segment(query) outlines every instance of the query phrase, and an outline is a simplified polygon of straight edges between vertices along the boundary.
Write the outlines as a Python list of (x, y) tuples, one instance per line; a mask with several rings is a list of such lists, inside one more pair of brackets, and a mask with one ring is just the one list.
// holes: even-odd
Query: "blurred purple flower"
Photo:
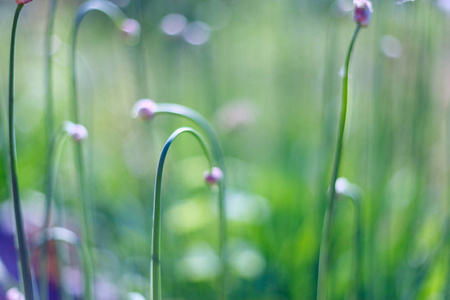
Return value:
[(222, 106), (218, 111), (216, 116), (217, 118), (219, 127), (223, 130), (228, 131), (232, 131), (237, 130), (250, 124), (256, 120), (259, 114), (258, 106), (254, 103), (248, 100), (237, 100), (239, 101), (230, 102)]
[(17, 287), (13, 287), (8, 290), (5, 295), (5, 300), (25, 300), (25, 298), (23, 294)]
[(367, 0), (354, 0), (353, 2), (355, 7), (354, 14), (354, 19), (356, 23), (364, 27), (369, 25), (372, 13), (373, 12), (372, 5), (371, 1)]
[[(18, 259), (17, 250), (15, 244), (15, 231), (14, 220), (12, 217), (12, 203), (9, 201), (0, 206), (0, 263), (5, 267), (6, 275), (12, 283), (19, 285), (19, 280)], [(49, 299), (60, 299), (59, 282), (57, 268), (57, 264), (55, 244), (50, 242), (48, 251), (49, 277), (48, 276), (49, 284)], [(42, 219), (41, 211), (37, 210), (35, 205), (28, 204), (23, 207), (25, 231), (28, 241), (32, 241), (41, 229), (34, 221)], [(0, 288), (0, 299), (3, 300), (23, 299), (20, 292), (17, 288), (11, 288), (5, 293)], [(31, 262), (35, 271), (39, 265), (40, 254), (34, 246), (30, 244), (29, 249), (33, 249), (31, 257)], [(0, 276), (0, 286), (5, 283)], [(41, 207), (43, 203), (38, 203)], [(36, 279), (39, 283), (39, 278)]]
[(16, 3), (19, 5), (23, 5), (33, 1), (34, 0), (16, 0)]
[(75, 124), (71, 122), (67, 121), (66, 121), (64, 126), (64, 130), (66, 131), (68, 135), (70, 135), (74, 141), (79, 142), (83, 141), (84, 140), (88, 137), (88, 132), (86, 128), (83, 125), (79, 124)]
[(196, 21), (189, 24), (184, 28), (183, 32), (183, 36), (186, 41), (191, 44), (196, 46), (201, 45), (205, 43), (209, 40), (211, 34), (211, 30), (209, 26), (202, 22)]
[(180, 34), (184, 29), (187, 23), (187, 19), (182, 15), (178, 14), (167, 14), (162, 20), (160, 26), (161, 30), (168, 35), (174, 36)]

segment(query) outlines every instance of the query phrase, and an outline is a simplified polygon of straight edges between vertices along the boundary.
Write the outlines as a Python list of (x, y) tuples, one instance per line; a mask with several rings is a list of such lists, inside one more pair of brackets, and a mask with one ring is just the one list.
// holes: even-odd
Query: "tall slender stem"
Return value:
[(363, 238), (362, 227), (363, 223), (362, 220), (362, 216), (361, 199), (355, 197), (353, 200), (355, 207), (355, 217), (354, 224), (355, 228), (354, 237), (355, 254), (354, 273), (355, 273), (354, 278), (354, 287), (355, 299), (363, 299), (365, 298), (364, 294), (363, 281), (362, 264), (363, 266)]
[[(50, 148), (48, 160), (47, 180), (45, 213), (44, 215), (43, 230), (43, 235), (50, 226), (51, 220), (51, 210), (53, 197), (55, 189), (59, 162), (64, 142), (67, 136), (67, 132), (65, 130), (61, 130), (61, 132), (53, 138), (50, 144)], [(47, 299), (48, 289), (48, 271), (47, 260), (48, 246), (47, 242), (44, 242), (41, 252), (40, 269), (39, 267), (40, 273), (39, 279), (40, 283), (40, 290), (41, 300)]]
[(161, 300), (161, 277), (160, 254), (160, 238), (161, 232), (160, 227), (161, 219), (160, 221), (161, 207), (161, 189), (163, 170), (166, 157), (169, 149), (174, 140), (183, 133), (190, 133), (198, 140), (209, 162), (211, 170), (213, 166), (213, 157), (208, 148), (206, 142), (200, 134), (191, 128), (184, 127), (176, 130), (168, 139), (165, 144), (160, 157), (157, 169), (154, 197), (153, 220), (152, 249), (150, 277), (151, 284), (150, 285), (150, 300)]
[(33, 287), (28, 252), (23, 224), (19, 191), (19, 187), (17, 171), (16, 154), (16, 150), (14, 108), (14, 66), (15, 44), (15, 40), (18, 21), (20, 13), (24, 5), (22, 4), (17, 6), (13, 22), (11, 41), (10, 55), (9, 78), (9, 140), (10, 168), (12, 191), (13, 197), (16, 228), (19, 250), (20, 262), (25, 294), (25, 298), (28, 300), (34, 300)]
[[(87, 1), (81, 5), (77, 12), (72, 34), (72, 42), (70, 55), (71, 85), (72, 118), (75, 123), (79, 123), (79, 110), (77, 94), (76, 60), (76, 44), (78, 32), (82, 21), (89, 11), (98, 11), (103, 13), (109, 17), (118, 29), (121, 25), (126, 16), (120, 9), (120, 8), (111, 2), (107, 1)], [(86, 240), (86, 248), (91, 249), (95, 243), (93, 227), (92, 225), (93, 221), (90, 211), (90, 203), (86, 177), (86, 165), (83, 153), (83, 148), (81, 143), (76, 143), (75, 148), (76, 162), (78, 177), (82, 198), (82, 203), (84, 235)], [(95, 258), (92, 259), (95, 265)]]
[[(161, 103), (156, 106), (155, 115), (160, 114), (169, 114), (183, 117), (192, 121), (202, 128), (211, 144), (213, 153), (218, 165), (225, 174), (226, 172), (225, 168), (224, 155), (218, 137), (211, 125), (201, 114), (187, 107), (181, 105), (169, 103)], [(227, 299), (228, 274), (226, 249), (227, 243), (226, 209), (226, 176), (219, 182), (219, 193), (218, 197), (219, 203), (219, 255), (221, 259), (221, 267), (222, 271), (219, 279), (220, 281), (219, 299), (223, 300)]]
[(330, 191), (328, 204), (325, 213), (320, 249), (318, 273), (317, 294), (317, 300), (325, 300), (327, 297), (327, 279), (329, 255), (329, 250), (331, 226), (335, 195), (335, 184), (337, 179), (340, 163), (343, 144), (343, 139), (347, 113), (348, 91), (348, 82), (349, 66), (352, 50), (358, 33), (360, 29), (360, 25), (358, 24), (355, 29), (347, 54), (344, 69), (343, 84), (342, 88), (341, 111), (339, 129), (334, 163), (329, 190)]

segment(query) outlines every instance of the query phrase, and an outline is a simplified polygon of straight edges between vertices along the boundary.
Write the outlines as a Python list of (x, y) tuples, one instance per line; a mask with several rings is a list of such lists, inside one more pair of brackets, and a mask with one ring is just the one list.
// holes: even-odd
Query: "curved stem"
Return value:
[(126, 16), (119, 7), (109, 1), (88, 1), (81, 5), (78, 10), (76, 16), (75, 23), (73, 28), (71, 53), (70, 57), (71, 61), (72, 95), (72, 106), (73, 120), (75, 123), (79, 123), (79, 116), (76, 90), (76, 42), (79, 29), (82, 21), (87, 14), (91, 11), (98, 11), (103, 13), (109, 17), (117, 28), (120, 28), (122, 23)]
[(20, 13), (24, 5), (17, 5), (12, 28), (10, 55), (9, 78), (9, 140), (10, 168), (12, 191), (13, 197), (16, 228), (20, 259), (21, 271), (24, 286), (25, 296), (26, 300), (34, 300), (33, 287), (28, 252), (27, 248), (22, 216), (20, 199), (16, 160), (16, 150), (14, 108), (14, 66), (15, 44), (15, 40), (18, 21)]
[[(77, 12), (72, 35), (72, 43), (70, 56), (71, 62), (70, 68), (71, 70), (71, 86), (72, 118), (75, 123), (79, 123), (79, 111), (77, 97), (76, 72), (76, 43), (78, 31), (82, 21), (88, 12), (97, 10), (105, 14), (112, 20), (116, 27), (120, 28), (123, 21), (126, 17), (124, 13), (114, 4), (108, 1), (88, 1), (81, 5)], [(82, 143), (76, 143), (75, 147), (76, 163), (77, 170), (82, 200), (83, 228), (87, 251), (86, 254), (88, 254), (95, 265), (95, 261), (89, 253), (95, 243), (92, 217), (90, 211), (90, 203), (86, 177), (85, 162), (83, 151)]]
[[(225, 174), (226, 172), (225, 168), (224, 155), (218, 137), (211, 125), (203, 116), (194, 110), (181, 105), (169, 103), (161, 103), (156, 105), (155, 115), (160, 114), (169, 114), (184, 117), (196, 123), (206, 134), (211, 144), (213, 153), (218, 165)], [(228, 274), (226, 249), (227, 241), (226, 210), (226, 176), (218, 184), (219, 189), (218, 202), (219, 210), (219, 255), (221, 259), (221, 269), (219, 299), (223, 300), (227, 299)]]
[(194, 110), (184, 106), (176, 104), (168, 103), (161, 103), (156, 105), (155, 115), (160, 114), (170, 114), (180, 116), (188, 119), (192, 121), (202, 128), (205, 132), (212, 145), (212, 150), (220, 168), (224, 171), (224, 162), (223, 158), (224, 156), (217, 135), (212, 127), (206, 119), (200, 114)]
[(169, 149), (174, 140), (183, 133), (188, 133), (194, 136), (201, 146), (212, 170), (213, 165), (213, 157), (208, 148), (206, 142), (198, 132), (188, 127), (184, 127), (178, 129), (169, 137), (164, 146), (158, 164), (155, 185), (154, 199), (153, 218), (152, 249), (150, 277), (150, 300), (161, 300), (161, 286), (160, 263), (160, 231), (161, 195), (161, 189), (163, 170), (166, 157)]
[(347, 54), (344, 69), (344, 75), (343, 79), (340, 122), (333, 170), (329, 188), (330, 190), (329, 199), (325, 213), (320, 250), (318, 272), (317, 295), (317, 300), (325, 300), (327, 297), (327, 276), (328, 270), (329, 250), (331, 226), (334, 202), (335, 198), (335, 184), (337, 179), (341, 156), (347, 111), (348, 91), (348, 71), (352, 51), (357, 35), (360, 29), (360, 25), (358, 24), (355, 29)]

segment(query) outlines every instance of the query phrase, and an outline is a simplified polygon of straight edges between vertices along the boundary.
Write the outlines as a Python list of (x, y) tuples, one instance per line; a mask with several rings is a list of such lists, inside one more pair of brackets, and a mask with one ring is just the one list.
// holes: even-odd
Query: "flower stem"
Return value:
[(210, 168), (211, 170), (214, 162), (213, 157), (208, 147), (206, 142), (198, 132), (188, 127), (184, 127), (178, 129), (169, 137), (164, 146), (158, 164), (155, 185), (154, 199), (153, 218), (152, 250), (150, 273), (150, 300), (161, 300), (161, 281), (160, 258), (160, 238), (161, 232), (160, 227), (161, 219), (160, 221), (161, 209), (161, 189), (163, 170), (166, 157), (169, 149), (174, 140), (183, 133), (189, 133), (193, 135), (200, 144), (209, 162)]
[(334, 163), (331, 180), (329, 188), (330, 190), (329, 199), (325, 213), (320, 250), (318, 272), (317, 295), (317, 300), (325, 300), (327, 297), (327, 276), (328, 270), (329, 250), (331, 226), (335, 195), (335, 184), (337, 180), (343, 144), (343, 139), (347, 113), (348, 91), (348, 82), (349, 66), (352, 50), (358, 33), (360, 29), (360, 25), (358, 24), (355, 29), (347, 54), (344, 69), (344, 74), (343, 78), (341, 111), (339, 129)]
[[(66, 130), (62, 130), (58, 135), (54, 136), (50, 144), (50, 148), (48, 160), (47, 182), (46, 193), (46, 201), (43, 227), (42, 231), (46, 231), (50, 226), (52, 201), (55, 190), (59, 162), (64, 142), (67, 136)], [(41, 300), (47, 299), (48, 289), (48, 267), (47, 262), (48, 244), (44, 241), (41, 252), (40, 269), (39, 267), (40, 273), (39, 279), (40, 285), (40, 290)]]
[[(79, 111), (77, 95), (76, 66), (76, 44), (78, 32), (82, 21), (88, 12), (96, 10), (104, 13), (112, 20), (116, 27), (120, 28), (122, 22), (126, 17), (124, 13), (114, 4), (108, 1), (88, 1), (81, 5), (78, 9), (72, 34), (72, 41), (70, 57), (71, 63), (70, 67), (71, 71), (71, 80), (72, 114), (73, 121), (78, 124), (79, 122)], [(83, 229), (84, 233), (86, 249), (82, 251), (89, 256), (89, 260), (95, 265), (95, 259), (92, 255), (91, 250), (95, 243), (92, 216), (90, 210), (90, 202), (86, 176), (85, 159), (84, 159), (82, 143), (76, 143), (75, 147), (76, 163), (77, 170), (82, 200)]]
[(17, 6), (13, 22), (11, 41), (10, 56), (9, 79), (9, 140), (10, 168), (12, 191), (13, 197), (16, 228), (21, 268), (25, 294), (25, 298), (28, 300), (34, 300), (33, 287), (27, 248), (22, 216), (19, 192), (19, 187), (17, 171), (16, 154), (16, 150), (14, 108), (14, 66), (15, 44), (16, 31), (20, 13), (23, 7), (23, 4)]
[[(162, 103), (157, 105), (155, 112), (155, 115), (160, 114), (169, 114), (183, 117), (192, 121), (202, 128), (211, 144), (212, 148), (212, 151), (220, 169), (225, 173), (224, 155), (217, 135), (212, 127), (204, 117), (196, 111), (181, 105), (169, 103)], [(226, 249), (227, 243), (226, 209), (225, 201), (226, 197), (226, 175), (218, 184), (219, 190), (218, 200), (219, 220), (219, 255), (221, 259), (221, 268), (222, 270), (220, 279), (219, 299), (223, 300), (227, 299), (228, 274)]]
[(79, 8), (77, 12), (72, 34), (72, 42), (70, 58), (71, 60), (71, 73), (72, 85), (71, 83), (72, 91), (72, 106), (73, 120), (75, 123), (79, 123), (79, 110), (77, 97), (76, 72), (76, 43), (79, 29), (82, 21), (87, 14), (92, 11), (98, 11), (103, 13), (110, 18), (116, 27), (119, 28), (121, 27), (122, 21), (126, 19), (126, 16), (118, 6), (109, 1), (97, 1), (88, 1), (82, 4)]

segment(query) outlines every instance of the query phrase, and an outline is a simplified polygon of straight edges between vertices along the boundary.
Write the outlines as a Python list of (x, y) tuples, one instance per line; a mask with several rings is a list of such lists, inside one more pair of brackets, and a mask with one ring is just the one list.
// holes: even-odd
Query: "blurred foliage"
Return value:
[[(195, 126), (187, 121), (168, 116), (161, 116), (148, 123), (130, 118), (132, 105), (141, 98), (186, 105), (202, 113), (217, 129), (225, 150), (229, 185), (230, 299), (311, 299), (315, 298), (319, 242), (336, 136), (340, 94), (340, 72), (354, 25), (349, 1), (255, 0), (186, 0), (142, 1), (140, 10), (137, 0), (115, 0), (128, 15), (141, 21), (143, 37), (139, 46), (129, 46), (104, 15), (93, 13), (86, 17), (79, 34), (77, 73), (82, 123), (89, 129), (88, 152), (91, 193), (94, 197), (96, 234), (99, 256), (97, 274), (114, 283), (119, 300), (128, 292), (148, 293), (153, 184), (157, 160), (165, 140), (178, 126)], [(364, 299), (443, 299), (450, 262), (448, 238), (449, 200), (449, 157), (450, 45), (448, 0), (416, 2), (375, 1), (372, 25), (363, 29), (356, 43), (351, 70), (350, 114), (340, 175), (361, 187), (363, 216), (363, 270), (362, 287)], [(202, 173), (208, 167), (199, 147), (182, 137), (170, 151), (163, 184), (162, 279), (164, 299), (215, 299), (217, 268), (217, 216), (213, 192), (204, 184)], [(44, 41), (48, 1), (36, 0), (25, 7), (18, 30), (16, 75), (18, 164), (21, 190), (44, 192), (46, 148), (45, 142)], [(354, 210), (349, 201), (339, 201), (336, 208), (332, 237), (329, 289), (330, 299), (350, 299), (352, 286)], [(54, 93), (57, 125), (69, 118), (69, 60), (70, 34), (77, 6), (83, 1), (59, 1), (55, 26), (53, 69), (55, 74)], [(10, 28), (15, 5), (13, 1), (0, 0), (0, 7), (0, 131), (1, 169), (0, 202), (8, 199), (6, 120)], [(73, 224), (78, 224), (79, 197), (73, 163), (73, 146), (65, 145), (58, 182), (58, 196)], [(187, 18), (181, 34), (171, 36), (163, 32), (161, 23), (168, 14), (178, 14)], [(38, 201), (34, 196), (24, 202)]]

